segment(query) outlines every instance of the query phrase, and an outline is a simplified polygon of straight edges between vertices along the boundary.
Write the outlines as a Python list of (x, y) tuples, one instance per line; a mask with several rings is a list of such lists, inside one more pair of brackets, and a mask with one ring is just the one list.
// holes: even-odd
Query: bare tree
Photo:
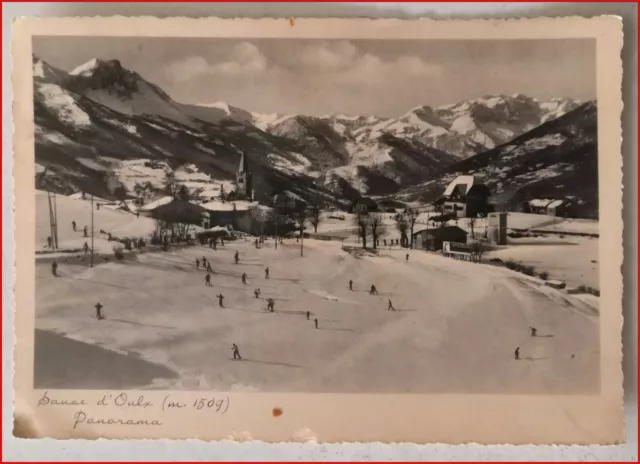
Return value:
[(314, 233), (317, 233), (317, 229), (319, 224), (321, 220), (321, 210), (319, 205), (317, 204), (313, 204), (310, 209), (310, 221), (314, 228)]
[(473, 242), (470, 246), (472, 261), (480, 263), (482, 259), (483, 254), (487, 251), (487, 248), (484, 243), (480, 242)]
[(178, 185), (175, 177), (175, 173), (168, 169), (166, 171), (165, 169), (164, 187), (166, 194), (171, 196), (175, 196), (178, 191)]
[(371, 231), (373, 243), (373, 248), (377, 250), (377, 244), (379, 236), (383, 234), (385, 230), (385, 227), (383, 221), (383, 215), (378, 213), (373, 213), (369, 215), (369, 226)]
[(410, 209), (405, 209), (404, 214), (406, 218), (406, 222), (408, 223), (410, 234), (410, 248), (413, 248), (414, 234), (414, 228), (420, 213), (418, 211)]
[(301, 247), (300, 251), (302, 257), (303, 255), (303, 247), (305, 222), (310, 218), (309, 210), (303, 205), (296, 207), (292, 212), (292, 217), (299, 227)]
[(358, 235), (362, 240), (362, 244), (363, 248), (366, 248), (367, 242), (367, 237), (369, 229), (369, 225), (368, 216), (366, 213), (359, 213), (354, 216), (354, 220), (356, 225), (358, 229)]
[(471, 231), (471, 237), (475, 239), (475, 234), (474, 229), (476, 225), (476, 219), (474, 218), (468, 218), (467, 220), (467, 224)]
[(396, 227), (400, 233), (401, 237), (401, 245), (406, 246), (408, 242), (407, 233), (409, 229), (409, 224), (405, 215), (399, 213), (395, 215)]

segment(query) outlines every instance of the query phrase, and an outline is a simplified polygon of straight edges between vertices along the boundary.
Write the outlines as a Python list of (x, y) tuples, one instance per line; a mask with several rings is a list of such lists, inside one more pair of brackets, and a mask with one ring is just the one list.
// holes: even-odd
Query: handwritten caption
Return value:
[[(74, 430), (84, 425), (121, 425), (144, 426), (162, 426), (162, 415), (173, 411), (182, 410), (193, 410), (216, 415), (224, 415), (229, 408), (230, 402), (229, 397), (215, 396), (198, 396), (194, 399), (180, 400), (173, 398), (171, 394), (166, 394), (161, 401), (153, 401), (142, 394), (133, 394), (125, 392), (119, 392), (104, 394), (101, 399), (96, 401), (83, 398), (60, 398), (45, 390), (37, 403), (37, 407), (54, 408), (67, 408), (73, 410), (72, 420)], [(160, 415), (154, 419), (146, 418), (131, 418), (131, 411), (155, 411)], [(91, 404), (105, 410), (105, 414), (88, 412), (81, 408), (87, 409)]]

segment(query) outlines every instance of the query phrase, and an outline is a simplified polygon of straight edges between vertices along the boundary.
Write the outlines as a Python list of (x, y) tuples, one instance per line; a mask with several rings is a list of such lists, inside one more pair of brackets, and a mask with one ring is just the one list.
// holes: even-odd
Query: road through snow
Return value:
[[(305, 240), (305, 257), (300, 257), (299, 244), (289, 239), (275, 251), (272, 241), (257, 250), (249, 240), (229, 243), (215, 251), (205, 247), (193, 247), (166, 253), (143, 253), (135, 261), (103, 263), (94, 268), (62, 263), (58, 279), (51, 275), (48, 261), (36, 263), (36, 327), (158, 367), (139, 375), (131, 368), (125, 376), (115, 373), (108, 386), (151, 388), (316, 392), (386, 392), (562, 394), (596, 394), (599, 388), (599, 348), (597, 311), (585, 303), (506, 269), (458, 261), (413, 250), (409, 262), (404, 262), (405, 250), (383, 250), (379, 256), (356, 257), (344, 252), (336, 242)], [(36, 380), (44, 385), (77, 388), (76, 374), (47, 379), (41, 372), (55, 372), (55, 365), (72, 365), (80, 372), (96, 366), (101, 358), (81, 349), (65, 349), (64, 360), (54, 348), (54, 342), (40, 333), (36, 338)], [(203, 271), (195, 269), (195, 260), (205, 255), (213, 266), (212, 287), (205, 286)], [(97, 300), (104, 305), (105, 321), (96, 321), (93, 308)], [(231, 343), (237, 343), (244, 361), (232, 361)], [(266, 297), (275, 299), (275, 313), (266, 312)], [(381, 294), (373, 296), (367, 290), (374, 283)], [(224, 308), (219, 308), (216, 294), (224, 294)], [(529, 326), (538, 328), (539, 337), (530, 337)], [(240, 264), (233, 264), (233, 252), (240, 251)], [(522, 360), (514, 360), (514, 349), (519, 346)], [(241, 273), (248, 273), (248, 285), (241, 284)], [(265, 279), (264, 266), (270, 267), (270, 279)], [(386, 310), (389, 298), (397, 311)], [(253, 289), (261, 288), (260, 298), (254, 298)], [(348, 280), (354, 280), (354, 292), (348, 289)], [(107, 377), (110, 363), (101, 366)]]

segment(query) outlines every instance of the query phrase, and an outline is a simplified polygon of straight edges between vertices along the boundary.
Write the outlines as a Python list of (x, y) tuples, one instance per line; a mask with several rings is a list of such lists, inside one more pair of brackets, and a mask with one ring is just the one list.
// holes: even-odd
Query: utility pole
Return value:
[(54, 228), (54, 237), (55, 245), (56, 249), (59, 249), (57, 222), (57, 198), (55, 192), (53, 194), (53, 206)]
[(277, 251), (278, 245), (278, 213), (277, 208), (274, 212), (275, 218), (275, 248)]
[(93, 211), (94, 197), (92, 193), (91, 198), (91, 258), (90, 267), (93, 267), (94, 263), (94, 209)]
[(50, 234), (52, 246), (52, 249), (58, 249), (57, 230), (57, 220), (56, 215), (57, 209), (55, 205), (55, 193), (53, 196), (50, 191), (47, 191), (48, 195), (49, 218), (50, 222)]

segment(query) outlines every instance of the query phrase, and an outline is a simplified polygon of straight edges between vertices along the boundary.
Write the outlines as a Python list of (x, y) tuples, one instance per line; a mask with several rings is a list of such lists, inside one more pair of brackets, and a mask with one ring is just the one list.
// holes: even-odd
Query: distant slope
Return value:
[(403, 190), (395, 197), (407, 201), (432, 201), (442, 194), (446, 185), (458, 175), (471, 174), (481, 177), (490, 188), (494, 196), (493, 200), (501, 207), (508, 209), (527, 199), (539, 197), (561, 198), (567, 196), (575, 196), (582, 204), (585, 216), (597, 217), (598, 202), (597, 106), (595, 102), (589, 102), (561, 117), (545, 123), (508, 143), (461, 161), (446, 168), (441, 175), (421, 184)]

